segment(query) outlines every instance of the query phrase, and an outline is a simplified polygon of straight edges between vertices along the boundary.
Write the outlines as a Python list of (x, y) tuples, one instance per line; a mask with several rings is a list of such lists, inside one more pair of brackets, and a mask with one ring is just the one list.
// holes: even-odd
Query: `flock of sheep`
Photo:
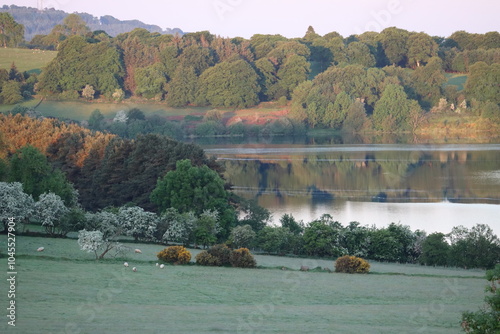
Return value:
[[(155, 265), (161, 269), (165, 268), (164, 267), (164, 264), (155, 263), (157, 264)], [(40, 247), (36, 250), (39, 252), (45, 251), (43, 250), (45, 249), (44, 247)], [(139, 249), (135, 249), (134, 252), (140, 254), (142, 254), (142, 251)], [(124, 262), (124, 266), (126, 267), (130, 267), (129, 266), (128, 262)], [(132, 270), (133, 272), (137, 272), (137, 267), (133, 267)]]

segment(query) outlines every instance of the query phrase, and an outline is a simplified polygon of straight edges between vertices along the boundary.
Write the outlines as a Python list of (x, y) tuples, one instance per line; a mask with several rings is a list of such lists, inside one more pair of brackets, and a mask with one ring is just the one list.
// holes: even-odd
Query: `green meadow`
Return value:
[(23, 72), (26, 71), (32, 73), (40, 73), (43, 68), (48, 65), (49, 62), (56, 57), (58, 51), (50, 51), (29, 49), (7, 48), (0, 48), (0, 68), (9, 69), (14, 62), (18, 70)]
[[(2, 297), (1, 308), (4, 313), (0, 327), (0, 333), (259, 333), (460, 333), (461, 311), (478, 309), (483, 303), (485, 281), (483, 271), (378, 263), (372, 263), (371, 274), (355, 275), (331, 273), (324, 269), (333, 270), (333, 260), (296, 258), (256, 255), (258, 269), (203, 267), (195, 265), (156, 267), (156, 253), (163, 249), (162, 245), (125, 243), (131, 250), (120, 258), (110, 258), (96, 262), (93, 254), (80, 251), (76, 239), (59, 239), (19, 236), (16, 240), (16, 328), (7, 325), (7, 300)], [(4, 234), (0, 238), (0, 252), (5, 255), (7, 239)], [(5, 278), (0, 283), (0, 295), (6, 296), (8, 288)], [(7, 257), (1, 257), (0, 265), (7, 277)], [(301, 264), (316, 269), (306, 272), (299, 271)], [(133, 253), (134, 248), (141, 248), (142, 254)], [(46, 247), (42, 253), (35, 250), (40, 246)], [(123, 264), (124, 260), (131, 264), (127, 269)], [(192, 250), (193, 259), (199, 250)], [(135, 265), (137, 272), (131, 270)]]

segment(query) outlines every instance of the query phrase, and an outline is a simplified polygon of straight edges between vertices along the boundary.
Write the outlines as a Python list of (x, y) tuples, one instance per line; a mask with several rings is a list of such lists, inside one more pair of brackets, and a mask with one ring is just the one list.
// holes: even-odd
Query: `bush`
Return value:
[(256, 267), (256, 262), (253, 256), (247, 248), (239, 248), (241, 249), (234, 250), (231, 254), (230, 258), (230, 262), (233, 267), (250, 268)]
[(361, 258), (353, 256), (342, 256), (337, 259), (335, 265), (335, 272), (346, 273), (368, 273), (370, 268), (370, 264), (365, 260)]
[(196, 257), (196, 263), (200, 265), (213, 266), (223, 266), (231, 264), (230, 259), (232, 251), (224, 244), (218, 244), (205, 251), (200, 252)]
[(212, 255), (207, 252), (209, 251), (204, 250), (196, 255), (195, 260), (196, 258), (196, 264), (204, 266), (219, 266), (219, 259)]
[(157, 254), (158, 259), (165, 262), (169, 263), (178, 264), (185, 264), (190, 262), (191, 258), (191, 254), (185, 247), (181, 246), (171, 246), (166, 248)]

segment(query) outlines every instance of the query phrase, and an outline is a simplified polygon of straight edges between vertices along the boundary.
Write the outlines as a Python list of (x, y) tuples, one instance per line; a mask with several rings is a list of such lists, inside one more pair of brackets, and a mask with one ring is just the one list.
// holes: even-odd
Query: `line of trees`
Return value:
[[(222, 38), (205, 31), (180, 35), (163, 35), (138, 29), (112, 37), (102, 31), (91, 31), (77, 14), (68, 15), (48, 36), (38, 36), (39, 40), (52, 41), (59, 51), (57, 56), (39, 76), (32, 79), (36, 84), (36, 92), (51, 98), (72, 99), (83, 98), (89, 100), (97, 98), (119, 101), (127, 97), (137, 97), (162, 101), (173, 107), (191, 105), (230, 108), (241, 108), (253, 106), (261, 102), (279, 100), (290, 101), (290, 117), (311, 127), (342, 129), (356, 132), (366, 129), (385, 131), (415, 131), (425, 120), (428, 111), (444, 112), (472, 110), (494, 124), (500, 121), (498, 77), (500, 73), (500, 35), (497, 31), (481, 34), (470, 34), (463, 31), (456, 32), (446, 39), (390, 27), (379, 33), (369, 32), (345, 38), (334, 32), (320, 36), (310, 26), (303, 38), (289, 39), (279, 35), (254, 35), (249, 39), (237, 38)], [(1, 95), (12, 95), (11, 91), (17, 90), (16, 99), (3, 97), (4, 103), (16, 103), (24, 93), (13, 82), (0, 76)], [(468, 78), (464, 91), (447, 83), (446, 72), (468, 72)]]

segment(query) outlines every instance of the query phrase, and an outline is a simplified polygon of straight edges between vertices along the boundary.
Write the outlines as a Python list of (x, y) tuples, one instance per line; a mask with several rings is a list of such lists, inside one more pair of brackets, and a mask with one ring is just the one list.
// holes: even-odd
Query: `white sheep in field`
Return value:
[(139, 249), (135, 249), (134, 252), (137, 253), (142, 254), (142, 251)]
[(159, 266), (162, 270), (164, 268), (164, 264), (162, 264)]
[(40, 247), (36, 250), (39, 252), (40, 252), (44, 251), (44, 247)]
[(127, 267), (130, 265), (126, 262), (124, 262), (124, 266)]
[(159, 263), (156, 263), (157, 268), (159, 265)]
[(138, 268), (134, 267), (131, 269), (135, 272), (138, 270), (136, 269)]

